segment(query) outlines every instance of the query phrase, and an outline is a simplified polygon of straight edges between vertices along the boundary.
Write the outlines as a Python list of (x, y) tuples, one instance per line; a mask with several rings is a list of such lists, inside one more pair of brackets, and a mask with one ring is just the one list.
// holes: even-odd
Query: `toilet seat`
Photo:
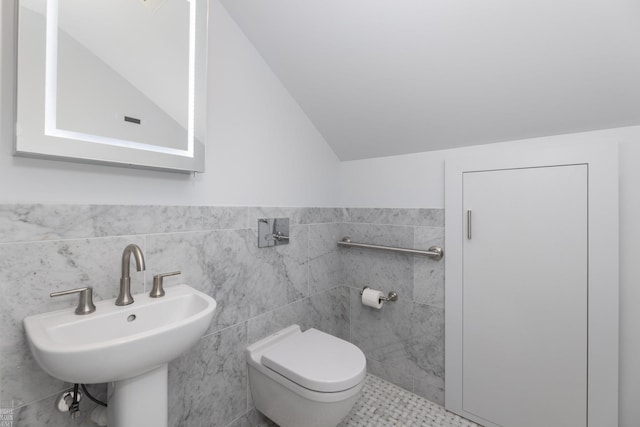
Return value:
[(362, 382), (366, 375), (366, 358), (359, 348), (348, 342), (312, 328), (302, 333), (298, 327), (297, 332), (290, 335), (262, 353), (261, 362), (264, 366), (305, 388), (315, 391), (331, 393), (347, 390), (354, 387)]
[(282, 427), (335, 427), (349, 414), (359, 396), (365, 382), (366, 370), (366, 358), (359, 348), (343, 340), (313, 329), (309, 329), (303, 333), (298, 325), (291, 325), (251, 345), (246, 348), (249, 386), (255, 408)]

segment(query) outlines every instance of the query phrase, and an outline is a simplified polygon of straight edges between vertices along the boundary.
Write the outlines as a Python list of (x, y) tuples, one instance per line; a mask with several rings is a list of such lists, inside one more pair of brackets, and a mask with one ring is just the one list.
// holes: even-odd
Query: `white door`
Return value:
[(588, 283), (588, 165), (577, 165), (470, 172), (463, 173), (463, 213), (472, 223), (463, 225), (462, 326), (462, 410), (489, 425), (508, 427), (587, 427)]

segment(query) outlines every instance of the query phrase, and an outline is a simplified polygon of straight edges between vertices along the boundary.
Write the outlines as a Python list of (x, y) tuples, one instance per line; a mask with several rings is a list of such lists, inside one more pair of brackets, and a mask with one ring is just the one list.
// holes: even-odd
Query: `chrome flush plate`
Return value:
[(289, 218), (260, 218), (258, 221), (258, 247), (262, 248), (288, 244), (289, 242)]

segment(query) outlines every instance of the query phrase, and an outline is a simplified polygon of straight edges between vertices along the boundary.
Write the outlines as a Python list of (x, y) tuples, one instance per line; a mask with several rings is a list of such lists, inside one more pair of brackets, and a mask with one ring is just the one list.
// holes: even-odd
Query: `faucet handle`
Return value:
[(153, 287), (149, 295), (150, 297), (155, 298), (163, 297), (165, 294), (163, 287), (163, 281), (164, 277), (177, 275), (181, 274), (181, 271), (176, 271), (172, 272), (154, 275), (153, 283)]
[(50, 293), (50, 297), (54, 297), (68, 295), (76, 293), (79, 293), (79, 301), (74, 314), (80, 315), (84, 315), (92, 313), (97, 309), (92, 301), (93, 297), (92, 287), (82, 287), (63, 291)]

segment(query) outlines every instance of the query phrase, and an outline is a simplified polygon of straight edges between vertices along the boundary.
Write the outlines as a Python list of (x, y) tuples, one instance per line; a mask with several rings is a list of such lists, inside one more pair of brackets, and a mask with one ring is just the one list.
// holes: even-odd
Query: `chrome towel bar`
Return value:
[(349, 237), (344, 237), (342, 240), (337, 242), (338, 245), (344, 247), (351, 247), (369, 249), (385, 251), (405, 254), (431, 257), (436, 259), (440, 259), (443, 257), (444, 253), (442, 248), (438, 246), (432, 246), (427, 250), (423, 250), (386, 246), (352, 242)]

